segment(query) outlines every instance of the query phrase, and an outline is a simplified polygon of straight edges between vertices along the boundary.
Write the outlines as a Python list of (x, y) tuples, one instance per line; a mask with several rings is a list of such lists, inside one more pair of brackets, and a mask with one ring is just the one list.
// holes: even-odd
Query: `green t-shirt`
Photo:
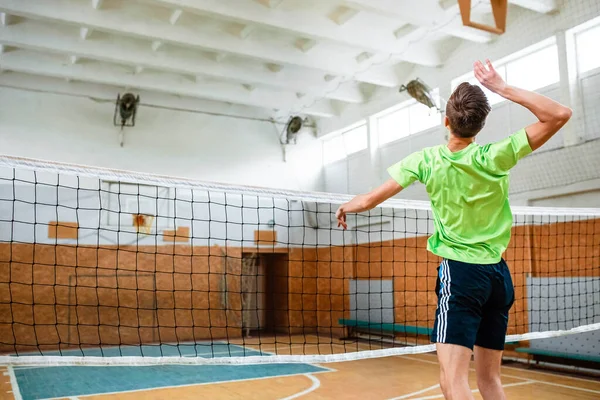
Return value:
[(508, 180), (509, 170), (516, 165), (519, 160), (532, 152), (525, 130), (522, 129), (504, 140), (483, 146), (473, 143), (458, 152), (451, 152), (446, 145), (427, 148), (414, 153), (388, 169), (390, 176), (404, 188), (418, 180), (424, 184), (429, 195), (434, 219), (435, 232), (428, 240), (428, 250), (441, 257), (464, 262), (482, 264), (491, 264), (499, 262), (509, 243), (513, 220), (508, 198)]

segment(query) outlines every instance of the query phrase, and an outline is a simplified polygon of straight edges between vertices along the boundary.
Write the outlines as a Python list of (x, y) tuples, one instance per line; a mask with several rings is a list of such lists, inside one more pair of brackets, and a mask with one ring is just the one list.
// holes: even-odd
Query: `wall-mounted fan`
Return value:
[(120, 142), (121, 148), (123, 145), (124, 138), (123, 131), (123, 127), (134, 127), (137, 110), (137, 107), (140, 101), (140, 96), (136, 96), (131, 93), (125, 93), (122, 97), (119, 93), (115, 105), (115, 109), (113, 119), (113, 125), (121, 127)]
[[(296, 144), (298, 135), (303, 129), (312, 128), (312, 133), (316, 136), (317, 132), (317, 128), (315, 123), (307, 118), (303, 118), (296, 115), (290, 117), (287, 123), (272, 121), (277, 130), (277, 132), (283, 155), (283, 161), (287, 161), (287, 149), (289, 145)], [(283, 131), (278, 130), (280, 125), (285, 125)]]
[(410, 81), (407, 85), (404, 85), (399, 88), (399, 92), (407, 91), (409, 95), (420, 103), (425, 105), (429, 108), (435, 108), (441, 113), (443, 112), (438, 105), (436, 101), (435, 97), (431, 88), (418, 78)]
[(115, 126), (126, 127), (131, 127), (135, 126), (135, 120), (137, 109), (140, 99), (139, 95), (137, 97), (131, 93), (126, 93), (122, 96), (119, 94), (116, 101), (113, 121)]
[(297, 116), (293, 116), (288, 122), (285, 129), (286, 135), (285, 144), (290, 144), (291, 142), (296, 143), (296, 137), (297, 133), (301, 130), (305, 121), (301, 117)]

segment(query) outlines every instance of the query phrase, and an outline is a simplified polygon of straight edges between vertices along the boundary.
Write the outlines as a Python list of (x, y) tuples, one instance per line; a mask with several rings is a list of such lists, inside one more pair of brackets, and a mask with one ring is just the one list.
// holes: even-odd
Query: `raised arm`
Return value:
[(539, 121), (527, 127), (526, 131), (529, 143), (532, 150), (538, 149), (545, 143), (565, 125), (571, 117), (572, 113), (571, 109), (547, 97), (537, 93), (517, 88), (507, 85), (496, 71), (489, 60), (486, 60), (486, 66), (478, 60), (474, 65), (474, 69), (475, 77), (489, 90), (509, 100), (525, 107), (537, 117)]
[(371, 209), (386, 200), (399, 193), (403, 188), (393, 179), (389, 179), (383, 184), (369, 193), (356, 196), (350, 201), (340, 206), (336, 213), (336, 217), (338, 221), (338, 227), (342, 226), (345, 229), (347, 229), (346, 217), (346, 213), (360, 213)]

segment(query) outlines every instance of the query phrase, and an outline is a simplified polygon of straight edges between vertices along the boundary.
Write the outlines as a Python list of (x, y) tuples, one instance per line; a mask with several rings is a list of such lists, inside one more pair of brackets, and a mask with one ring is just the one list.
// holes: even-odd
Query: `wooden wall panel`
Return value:
[(79, 226), (77, 222), (51, 221), (50, 221), (48, 225), (48, 238), (57, 239), (78, 239), (78, 230)]
[[(38, 344), (48, 349), (70, 346), (127, 343), (151, 343), (159, 336), (162, 342), (241, 337), (241, 249), (170, 244), (163, 246), (89, 246), (0, 243), (0, 351), (30, 350)], [(274, 325), (289, 328), (289, 333), (344, 336), (346, 330), (338, 324), (338, 319), (350, 317), (350, 279), (393, 279), (395, 316), (396, 323), (432, 327), (437, 299), (434, 289), (440, 260), (426, 251), (426, 236), (353, 246), (291, 248), (273, 282), (282, 289), (276, 299), (278, 307)], [(514, 227), (509, 247), (504, 255), (512, 274), (516, 299), (509, 318), (509, 335), (528, 331), (527, 277), (600, 276), (600, 218), (583, 221)]]
[[(228, 250), (226, 268), (224, 254), (217, 248), (182, 246), (127, 246), (99, 248), (86, 246), (1, 243), (0, 249), (0, 351), (33, 350), (38, 343), (48, 349), (89, 346), (149, 343), (201, 340), (241, 336), (240, 257)], [(223, 290), (227, 290), (227, 309), (224, 304)]]

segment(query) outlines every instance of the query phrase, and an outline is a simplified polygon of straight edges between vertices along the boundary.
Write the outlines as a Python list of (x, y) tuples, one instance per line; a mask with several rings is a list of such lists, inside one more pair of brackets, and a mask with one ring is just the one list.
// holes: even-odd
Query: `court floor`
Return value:
[[(0, 368), (0, 400), (9, 399), (25, 400), (54, 399), (126, 400), (141, 399), (155, 400), (162, 399), (329, 399), (430, 399), (443, 398), (438, 383), (438, 367), (435, 354), (420, 354), (319, 365), (295, 364), (184, 366), (106, 367), (18, 367)], [(530, 369), (517, 364), (503, 367), (503, 382), (509, 399), (600, 399), (600, 379), (581, 377)], [(292, 346), (261, 342), (262, 352), (288, 354), (339, 352), (345, 351), (342, 342), (324, 345), (306, 344), (306, 338), (296, 338)], [(246, 342), (246, 346), (215, 344), (211, 346), (186, 346), (181, 350), (184, 356), (232, 356), (261, 354)], [(148, 348), (143, 347), (136, 351), (175, 351), (155, 346)], [(472, 373), (471, 384), (477, 398), (481, 398), (476, 391), (475, 377)], [(109, 351), (106, 356), (119, 355)], [(369, 345), (361, 344), (366, 350)]]

